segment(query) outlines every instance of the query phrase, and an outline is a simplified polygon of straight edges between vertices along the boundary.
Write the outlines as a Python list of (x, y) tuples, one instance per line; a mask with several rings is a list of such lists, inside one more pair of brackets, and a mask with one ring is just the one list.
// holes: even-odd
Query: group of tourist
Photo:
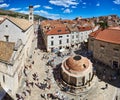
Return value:
[[(56, 82), (60, 83), (61, 80), (59, 79), (61, 79), (59, 69), (60, 64), (58, 67), (55, 63), (55, 60), (57, 56), (57, 54), (53, 54), (51, 55), (47, 54), (43, 54), (42, 58), (40, 59), (42, 60), (46, 60), (47, 63), (46, 64), (47, 67), (46, 72), (47, 76), (45, 80), (42, 82), (40, 82), (39, 77), (37, 72), (33, 73), (32, 76), (33, 80), (32, 81), (26, 80), (25, 81), (26, 86), (24, 90), (20, 93), (18, 93), (16, 94), (17, 100), (24, 100), (24, 99), (27, 95), (31, 95), (32, 88), (37, 87), (42, 90), (45, 91), (43, 90), (49, 89), (50, 91), (51, 87), (51, 84), (52, 78), (55, 78)], [(46, 100), (52, 99), (65, 100), (66, 96), (65, 96), (61, 93), (58, 91), (54, 93), (43, 93), (39, 95)], [(28, 77), (27, 71), (30, 67), (30, 69), (32, 68), (32, 64), (34, 64), (34, 61), (33, 61), (30, 66), (25, 66), (24, 70), (23, 71), (26, 78)], [(69, 56), (71, 53), (70, 54), (71, 50), (69, 51), (68, 49), (68, 53), (67, 53), (63, 55), (58, 57), (59, 59), (59, 57), (62, 58), (65, 56)], [(103, 73), (98, 73), (104, 76), (102, 77), (104, 78), (105, 73), (106, 75), (106, 70), (103, 70)], [(68, 91), (68, 89), (70, 88), (67, 87), (63, 88), (63, 91)], [(111, 76), (110, 80), (115, 79), (115, 76), (113, 79), (113, 76)], [(49, 74), (53, 74), (54, 77), (51, 77), (53, 76)], [(106, 88), (108, 88), (108, 85), (106, 85)], [(53, 73), (49, 71), (51, 71), (52, 69)], [(85, 50), (84, 52), (86, 52)]]
[[(46, 72), (47, 76), (48, 77), (44, 80), (48, 80), (45, 82), (52, 81), (52, 78), (54, 78), (57, 84), (58, 83), (60, 82), (60, 72), (59, 67), (60, 69), (60, 64), (58, 65), (55, 64), (55, 60), (57, 57), (58, 56), (54, 54), (50, 54), (53, 56), (48, 55), (44, 55), (46, 54), (42, 55), (45, 57), (41, 57), (44, 59), (42, 60), (47, 60), (47, 63), (46, 64), (47, 68), (45, 72)], [(54, 93), (45, 93), (41, 94), (41, 97), (45, 99), (46, 100), (50, 100), (48, 99), (52, 100), (54, 99), (61, 100), (69, 100), (66, 98), (68, 97), (59, 92), (61, 90), (58, 91)], [(48, 57), (49, 56), (49, 59), (47, 59)], [(45, 85), (44, 83), (43, 86)], [(46, 87), (48, 88), (47, 85)]]
[(26, 88), (20, 93), (16, 93), (16, 96), (17, 100), (25, 100), (25, 98), (27, 95), (31, 95), (31, 91), (30, 84), (33, 88), (33, 82), (28, 82), (28, 80), (25, 81), (26, 84)]
[(41, 97), (45, 99), (46, 100), (56, 100), (54, 99), (59, 100), (69, 100), (69, 99), (65, 97), (66, 96), (62, 94), (57, 91), (54, 93), (49, 93), (41, 94)]

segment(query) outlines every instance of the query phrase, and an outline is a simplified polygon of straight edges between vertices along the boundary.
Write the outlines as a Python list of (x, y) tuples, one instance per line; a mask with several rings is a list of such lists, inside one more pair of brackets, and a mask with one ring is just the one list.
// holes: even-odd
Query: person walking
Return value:
[(106, 90), (108, 88), (108, 84), (106, 84), (105, 86)]

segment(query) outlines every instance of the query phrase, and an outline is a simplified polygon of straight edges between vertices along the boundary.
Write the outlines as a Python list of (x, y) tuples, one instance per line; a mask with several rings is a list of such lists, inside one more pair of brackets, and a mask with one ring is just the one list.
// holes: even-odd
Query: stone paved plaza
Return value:
[[(120, 100), (118, 99), (120, 98), (116, 97), (119, 92), (117, 88), (117, 87), (114, 86), (110, 84), (105, 82), (100, 79), (97, 80), (96, 83), (90, 91), (91, 92), (86, 93), (82, 93), (78, 95), (74, 95), (66, 91), (67, 92), (61, 91), (61, 89), (59, 85), (58, 87), (58, 82), (55, 81), (54, 77), (53, 70), (56, 66), (56, 65), (60, 64), (63, 60), (63, 59), (67, 57), (67, 56), (62, 57), (58, 57), (56, 54), (52, 53), (48, 53), (41, 51), (43, 50), (37, 49), (36, 50), (37, 44), (37, 38), (35, 37), (33, 41), (33, 51), (32, 56), (28, 61), (25, 66), (26, 66), (25, 72), (24, 72), (22, 81), (19, 88), (17, 92), (17, 94), (23, 97), (24, 99), (25, 100)], [(53, 58), (54, 60), (52, 64), (52, 68), (50, 65), (47, 65), (47, 62), (52, 60)], [(74, 54), (74, 52), (72, 52), (69, 56)], [(16, 96), (14, 96), (15, 100), (17, 99)], [(57, 76), (57, 72), (56, 74), (55, 76)], [(99, 70), (102, 71), (102, 69)], [(107, 87), (106, 85), (107, 83)], [(22, 100), (21, 98), (20, 100)], [(97, 79), (97, 76), (96, 77)]]

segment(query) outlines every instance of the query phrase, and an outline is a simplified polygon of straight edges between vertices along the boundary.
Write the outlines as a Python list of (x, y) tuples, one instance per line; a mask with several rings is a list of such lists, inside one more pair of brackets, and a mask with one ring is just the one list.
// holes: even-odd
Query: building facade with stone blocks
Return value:
[(0, 59), (0, 82), (2, 87), (8, 92), (12, 95), (14, 95), (18, 88), (21, 81), (24, 67), (26, 62), (31, 55), (32, 51), (31, 53), (32, 48), (31, 46), (34, 34), (34, 31), (33, 24), (32, 24), (28, 21), (24, 19), (15, 18), (9, 17), (8, 17), (4, 19), (4, 20), (0, 25)]
[(28, 21), (24, 19), (15, 18), (11, 17), (7, 17), (0, 25), (0, 34), (1, 32), (0, 36), (0, 40), (2, 41), (11, 42), (15, 42), (15, 45), (16, 47), (21, 44), (26, 45), (25, 48), (27, 49), (24, 51), (28, 51), (26, 53), (26, 56), (29, 55), (30, 50), (31, 46), (32, 39), (34, 34), (33, 35), (34, 29), (33, 24)]
[(90, 34), (89, 43), (89, 47), (88, 47), (91, 52), (92, 50), (93, 56), (94, 58), (102, 62), (107, 65), (108, 65), (112, 68), (116, 69), (120, 69), (120, 29), (118, 26), (117, 28), (115, 27), (113, 28), (106, 29), (104, 30), (100, 30)]

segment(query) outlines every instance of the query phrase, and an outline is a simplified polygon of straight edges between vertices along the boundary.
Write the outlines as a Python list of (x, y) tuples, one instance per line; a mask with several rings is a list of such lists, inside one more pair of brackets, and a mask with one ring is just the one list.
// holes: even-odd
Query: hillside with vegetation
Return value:
[[(12, 11), (8, 10), (0, 9), (0, 15), (8, 15), (9, 16), (23, 18), (28, 19), (28, 14), (25, 14)], [(37, 15), (34, 15), (34, 19), (36, 20), (40, 20), (38, 19), (43, 20), (47, 20), (47, 18)]]

